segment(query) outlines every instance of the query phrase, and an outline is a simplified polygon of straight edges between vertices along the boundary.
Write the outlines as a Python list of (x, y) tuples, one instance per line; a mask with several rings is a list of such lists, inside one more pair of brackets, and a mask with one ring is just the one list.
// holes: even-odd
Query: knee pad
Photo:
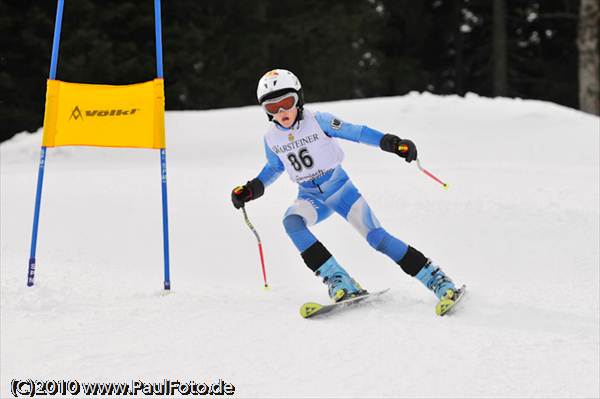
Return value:
[(285, 229), (288, 234), (298, 232), (306, 228), (306, 224), (303, 218), (296, 214), (292, 214), (287, 216), (283, 219), (283, 224)]

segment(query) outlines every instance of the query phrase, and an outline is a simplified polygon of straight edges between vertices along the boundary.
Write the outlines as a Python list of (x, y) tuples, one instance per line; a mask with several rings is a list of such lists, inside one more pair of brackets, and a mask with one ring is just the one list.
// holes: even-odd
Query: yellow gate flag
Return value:
[(43, 147), (66, 146), (131, 147), (161, 149), (165, 148), (164, 107), (164, 79), (156, 79), (152, 81), (129, 85), (106, 85), (71, 83), (48, 79), (44, 122)]

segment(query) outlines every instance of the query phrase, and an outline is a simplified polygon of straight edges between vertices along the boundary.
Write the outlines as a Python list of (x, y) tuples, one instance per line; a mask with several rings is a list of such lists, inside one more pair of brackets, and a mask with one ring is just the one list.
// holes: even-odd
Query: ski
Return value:
[(348, 308), (350, 305), (354, 305), (358, 303), (364, 303), (380, 296), (390, 290), (389, 288), (383, 290), (374, 292), (368, 293), (345, 300), (331, 304), (321, 304), (314, 302), (308, 302), (303, 304), (300, 308), (300, 315), (304, 318), (310, 318), (337, 311)]
[(462, 285), (455, 293), (456, 296), (453, 299), (453, 301), (449, 301), (445, 303), (443, 299), (437, 304), (436, 308), (436, 312), (439, 316), (443, 316), (452, 312), (454, 308), (460, 301), (464, 295), (466, 291), (466, 285)]

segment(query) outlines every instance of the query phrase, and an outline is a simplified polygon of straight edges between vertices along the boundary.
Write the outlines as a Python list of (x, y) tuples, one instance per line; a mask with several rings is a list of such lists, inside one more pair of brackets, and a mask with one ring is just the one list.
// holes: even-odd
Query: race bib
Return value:
[(302, 120), (292, 128), (284, 131), (275, 126), (271, 127), (265, 136), (266, 142), (270, 149), (279, 157), (292, 181), (299, 183), (313, 180), (323, 175), (336, 167), (342, 162), (344, 155), (341, 148), (334, 138), (328, 137), (320, 127), (313, 114), (309, 110), (304, 110)]

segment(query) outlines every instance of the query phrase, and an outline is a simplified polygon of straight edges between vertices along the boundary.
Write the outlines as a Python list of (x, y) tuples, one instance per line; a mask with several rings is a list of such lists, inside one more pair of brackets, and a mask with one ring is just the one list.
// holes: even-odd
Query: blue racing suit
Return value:
[[(390, 235), (381, 225), (367, 203), (340, 164), (311, 180), (299, 182), (299, 191), (295, 201), (284, 214), (283, 223), (287, 234), (302, 254), (318, 242), (317, 238), (309, 231), (308, 227), (324, 220), (331, 215), (334, 211), (348, 221), (367, 241), (372, 247), (388, 256), (397, 264), (405, 255), (409, 247), (406, 243)], [(319, 126), (326, 135), (332, 138), (338, 138), (378, 147), (384, 134), (368, 127), (341, 121), (329, 113), (317, 112), (313, 115)], [(274, 182), (285, 169), (284, 164), (265, 140), (265, 151), (267, 162), (257, 177), (265, 187)], [(287, 135), (291, 130), (276, 125), (282, 135)], [(307, 264), (313, 270), (319, 266), (318, 262), (314, 266)]]

